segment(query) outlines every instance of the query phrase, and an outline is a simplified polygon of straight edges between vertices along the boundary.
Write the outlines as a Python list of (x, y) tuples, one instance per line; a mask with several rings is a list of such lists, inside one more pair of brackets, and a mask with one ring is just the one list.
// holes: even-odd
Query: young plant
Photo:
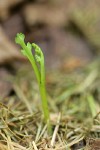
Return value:
[[(46, 94), (45, 81), (45, 73), (44, 60), (44, 56), (42, 51), (39, 46), (34, 43), (30, 44), (29, 42), (26, 44), (25, 45), (24, 38), (25, 40), (25, 35), (21, 33), (19, 33), (16, 35), (15, 42), (18, 44), (22, 47), (22, 50), (21, 51), (23, 55), (27, 57), (31, 64), (33, 68), (35, 75), (37, 79), (40, 91), (41, 98), (42, 102), (42, 108), (44, 116), (44, 119), (47, 124), (49, 132), (50, 132), (51, 128), (50, 123), (50, 119), (48, 106)], [(32, 47), (35, 51), (35, 54), (33, 55), (32, 51)], [(37, 65), (38, 64), (40, 65)]]

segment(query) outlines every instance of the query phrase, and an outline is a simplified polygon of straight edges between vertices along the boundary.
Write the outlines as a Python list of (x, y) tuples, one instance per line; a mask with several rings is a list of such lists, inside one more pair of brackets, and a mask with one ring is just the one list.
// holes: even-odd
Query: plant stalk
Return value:
[(47, 129), (49, 134), (51, 134), (52, 133), (50, 121), (50, 115), (48, 106), (46, 93), (45, 82), (41, 82), (39, 88), (40, 86), (40, 94), (42, 102), (42, 108), (44, 116), (44, 120), (47, 124)]

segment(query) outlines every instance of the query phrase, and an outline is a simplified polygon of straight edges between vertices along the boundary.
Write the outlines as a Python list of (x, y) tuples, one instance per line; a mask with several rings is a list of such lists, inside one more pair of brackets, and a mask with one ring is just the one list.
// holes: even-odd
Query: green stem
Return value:
[(40, 84), (40, 91), (42, 102), (42, 107), (43, 109), (45, 122), (47, 122), (49, 118), (49, 113), (47, 101), (46, 92), (45, 85), (41, 83)]
[(48, 106), (46, 92), (45, 85), (42, 81), (40, 84), (40, 93), (42, 101), (42, 106), (44, 117), (44, 119), (47, 124), (48, 133), (51, 134), (51, 130), (50, 119), (49, 109)]
[(50, 119), (50, 115), (48, 105), (46, 93), (45, 77), (45, 69), (44, 60), (44, 56), (41, 50), (41, 56), (42, 60), (40, 64), (40, 68), (41, 80), (40, 84), (39, 88), (40, 86), (40, 91), (42, 102), (42, 106), (44, 115), (44, 119), (47, 124), (48, 133), (51, 134), (51, 130)]
[[(41, 81), (40, 77), (40, 73), (37, 66), (34, 58), (33, 55), (29, 55), (29, 53), (27, 56), (34, 70), (34, 72), (36, 76), (38, 82), (40, 85), (40, 79)], [(21, 46), (22, 46), (23, 49), (27, 52), (28, 52), (28, 49), (24, 42), (23, 42)]]
[(30, 60), (28, 60), (30, 61), (32, 66), (34, 70), (34, 72), (38, 82), (39, 85), (40, 83), (40, 73), (35, 62), (35, 59), (33, 63), (33, 59), (32, 61)]

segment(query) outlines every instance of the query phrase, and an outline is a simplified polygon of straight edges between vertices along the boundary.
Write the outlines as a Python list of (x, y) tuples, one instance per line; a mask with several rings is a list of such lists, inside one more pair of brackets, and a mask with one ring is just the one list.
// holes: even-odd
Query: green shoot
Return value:
[[(47, 124), (47, 125), (49, 132), (51, 132), (50, 119), (48, 106), (46, 94), (45, 81), (45, 73), (44, 60), (44, 56), (42, 51), (39, 46), (34, 43), (30, 44), (29, 42), (26, 44), (25, 45), (24, 38), (25, 40), (25, 35), (21, 33), (18, 33), (15, 39), (16, 40), (14, 41), (22, 47), (21, 53), (22, 52), (23, 55), (27, 57), (31, 64), (35, 73), (35, 75), (37, 79), (39, 85), (40, 93), (42, 101), (42, 108), (44, 116), (44, 119)], [(35, 53), (33, 56), (32, 49), (33, 47), (35, 51)], [(38, 63), (39, 65), (36, 64)]]
[(94, 99), (93, 95), (89, 94), (88, 93), (87, 98), (88, 102), (92, 116), (94, 118), (96, 115), (97, 114), (96, 109), (95, 99)]

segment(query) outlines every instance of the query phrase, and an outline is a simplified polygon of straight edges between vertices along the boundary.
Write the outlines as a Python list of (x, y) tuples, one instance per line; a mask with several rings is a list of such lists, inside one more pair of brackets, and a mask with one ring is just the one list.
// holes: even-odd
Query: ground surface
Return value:
[[(73, 0), (54, 0), (56, 1), (48, 0), (22, 0), (20, 1), (16, 0), (1, 0), (0, 3), (0, 150), (53, 150), (64, 150), (68, 149), (75, 150), (81, 149), (90, 150), (100, 150), (100, 25), (99, 8), (100, 4), (99, 0), (89, 0), (85, 1), (79, 0), (71, 1)], [(49, 105), (52, 128), (52, 134), (48, 136), (47, 127), (44, 122), (41, 107), (41, 101), (38, 86), (32, 69), (30, 65), (20, 52), (20, 48), (14, 43), (15, 35), (19, 32), (23, 32), (26, 36), (26, 41), (35, 42), (40, 45), (43, 50), (45, 56), (46, 74), (46, 78), (47, 96)]]

